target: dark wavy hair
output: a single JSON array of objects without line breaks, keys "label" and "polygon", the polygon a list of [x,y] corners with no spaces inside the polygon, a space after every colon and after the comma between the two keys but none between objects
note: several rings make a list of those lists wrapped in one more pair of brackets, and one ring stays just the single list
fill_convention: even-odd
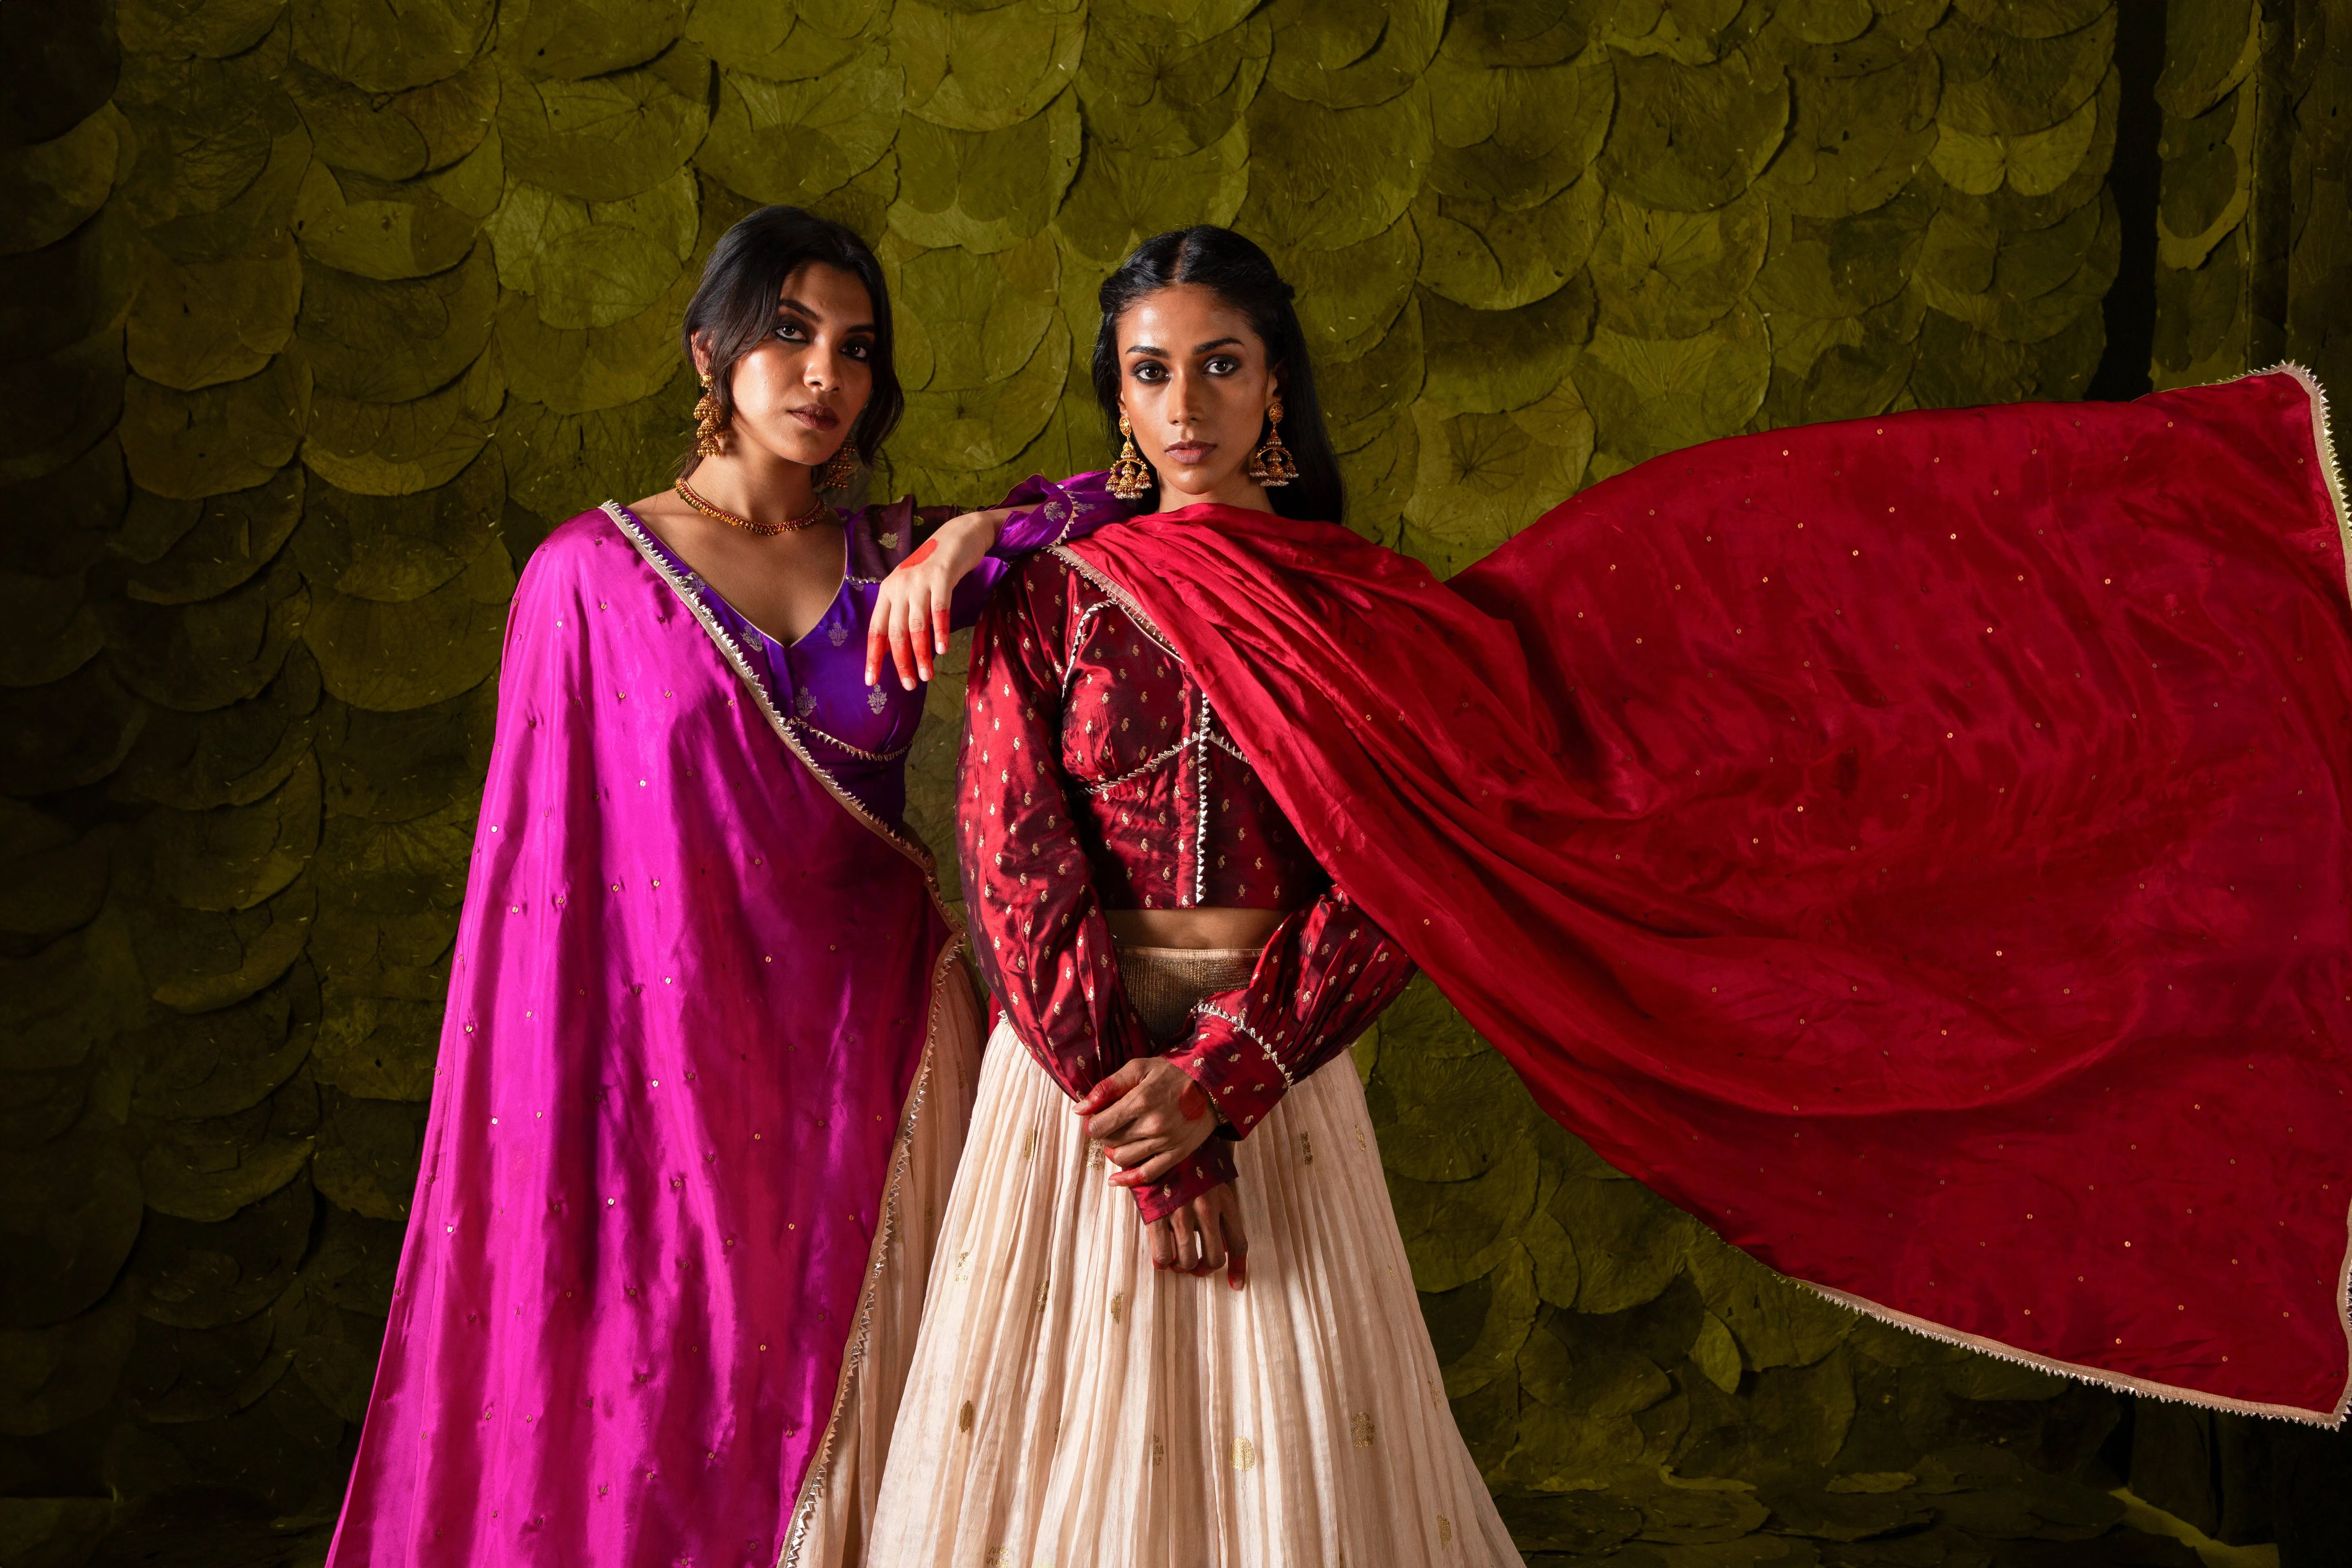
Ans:
[{"label": "dark wavy hair", "polygon": [[[849,227],[794,206],[765,205],[731,226],[715,245],[682,321],[682,345],[690,366],[698,337],[710,352],[714,391],[723,416],[733,418],[730,368],[772,330],[784,282],[808,262],[824,263],[857,277],[870,296],[875,331],[871,391],[845,441],[869,468],[904,411],[905,398],[895,371],[892,313],[881,268],[868,245]],[[689,451],[680,471],[696,461]]]},{"label": "dark wavy hair", "polygon": [[[1292,301],[1296,293],[1259,247],[1229,228],[1197,225],[1149,238],[1102,284],[1099,294],[1101,317],[1091,365],[1095,388],[1116,442],[1121,378],[1117,339],[1118,318],[1144,296],[1175,283],[1204,286],[1245,316],[1268,350],[1270,366],[1282,369],[1283,440],[1293,455],[1299,475],[1290,485],[1268,490],[1268,500],[1281,516],[1339,522],[1344,504],[1341,477],[1315,385],[1308,349]],[[1144,499],[1147,509],[1158,505],[1156,493]]]}]

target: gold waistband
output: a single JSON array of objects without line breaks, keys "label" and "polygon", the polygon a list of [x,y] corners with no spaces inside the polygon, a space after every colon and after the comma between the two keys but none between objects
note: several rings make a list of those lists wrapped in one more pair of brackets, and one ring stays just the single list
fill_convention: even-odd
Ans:
[{"label": "gold waistband", "polygon": [[1164,1044],[1181,1039],[1190,1031],[1192,1008],[1202,998],[1218,992],[1238,988],[1247,984],[1260,952],[1258,949],[1188,949],[1120,944],[1118,951],[1121,977],[1128,996],[1156,1039]]}]

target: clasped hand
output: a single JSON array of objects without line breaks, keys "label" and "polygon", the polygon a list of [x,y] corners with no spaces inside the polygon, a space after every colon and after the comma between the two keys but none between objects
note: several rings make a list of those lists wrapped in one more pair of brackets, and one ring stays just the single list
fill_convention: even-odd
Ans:
[{"label": "clasped hand", "polygon": [[[1133,1059],[1097,1084],[1071,1109],[1085,1119],[1085,1132],[1119,1169],[1108,1179],[1114,1187],[1133,1188],[1157,1182],[1194,1152],[1215,1130],[1215,1118],[1207,1095],[1191,1077],[1163,1058]],[[1247,1243],[1234,1187],[1229,1183],[1203,1194],[1170,1216],[1146,1226],[1154,1267],[1202,1277],[1224,1268],[1230,1288],[1242,1289],[1246,1279]]]}]

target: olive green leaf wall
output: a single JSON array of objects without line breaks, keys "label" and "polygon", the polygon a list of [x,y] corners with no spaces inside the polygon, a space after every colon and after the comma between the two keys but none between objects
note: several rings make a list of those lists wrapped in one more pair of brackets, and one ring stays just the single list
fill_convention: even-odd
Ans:
[{"label": "olive green leaf wall", "polygon": [[[2121,221],[2105,182],[2116,127],[2116,0],[11,0],[0,19],[0,480],[14,551],[0,582],[0,1563],[315,1561],[363,1411],[415,1165],[515,569],[554,521],[660,486],[689,426],[675,324],[713,238],[760,202],[808,204],[873,237],[891,275],[910,409],[876,489],[982,505],[1018,476],[1100,466],[1110,455],[1084,378],[1097,285],[1137,238],[1189,221],[1231,222],[1269,246],[1300,290],[1360,531],[1452,571],[1586,482],[1711,436],[1899,408],[2080,395],[2098,360]],[[1461,1426],[1529,1550],[1635,1563],[1983,1563],[2007,1541],[2095,1562],[2119,1507],[2072,1478],[2115,1419],[2108,1397],[1854,1321],[1735,1255],[1537,1114],[1501,1060],[1424,984],[1360,1048],[1402,1222]],[[2244,0],[2172,0],[2178,26],[2168,96],[2161,375],[2187,380],[2246,363],[2250,322],[2290,295],[2234,281],[2280,257],[2339,358],[2346,289],[2342,144],[2290,122],[2340,100],[2269,96],[2292,60]],[[946,678],[916,757],[916,823],[942,844],[961,691]],[[2338,198],[2295,242],[2273,234],[2252,152],[2293,145],[2287,180]]]},{"label": "olive green leaf wall", "polygon": [[2175,0],[2168,9],[2166,68],[2155,89],[2162,114],[2162,195],[2158,216],[2156,384],[2193,384],[2246,372],[2290,356],[2312,366],[2328,385],[2352,386],[2352,8],[2341,1]]}]

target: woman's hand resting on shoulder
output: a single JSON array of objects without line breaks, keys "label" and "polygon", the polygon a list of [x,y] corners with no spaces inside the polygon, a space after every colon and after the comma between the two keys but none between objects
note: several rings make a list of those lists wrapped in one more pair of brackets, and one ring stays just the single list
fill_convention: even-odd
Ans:
[{"label": "woman's hand resting on shoulder", "polygon": [[869,627],[864,679],[870,687],[879,680],[886,653],[907,690],[934,676],[934,659],[948,651],[953,591],[994,545],[1011,509],[993,509],[961,514],[942,524],[882,582]]},{"label": "woman's hand resting on shoulder", "polygon": [[[1131,1188],[1156,1183],[1194,1152],[1215,1131],[1216,1119],[1208,1096],[1193,1079],[1163,1058],[1144,1058],[1129,1061],[1073,1105],[1073,1112],[1086,1118],[1085,1132],[1119,1169],[1108,1179],[1113,1186]],[[1234,1191],[1229,1184],[1201,1195],[1177,1213],[1146,1228],[1155,1267],[1204,1276],[1224,1267],[1230,1286],[1239,1289],[1245,1281],[1247,1245]]]}]

